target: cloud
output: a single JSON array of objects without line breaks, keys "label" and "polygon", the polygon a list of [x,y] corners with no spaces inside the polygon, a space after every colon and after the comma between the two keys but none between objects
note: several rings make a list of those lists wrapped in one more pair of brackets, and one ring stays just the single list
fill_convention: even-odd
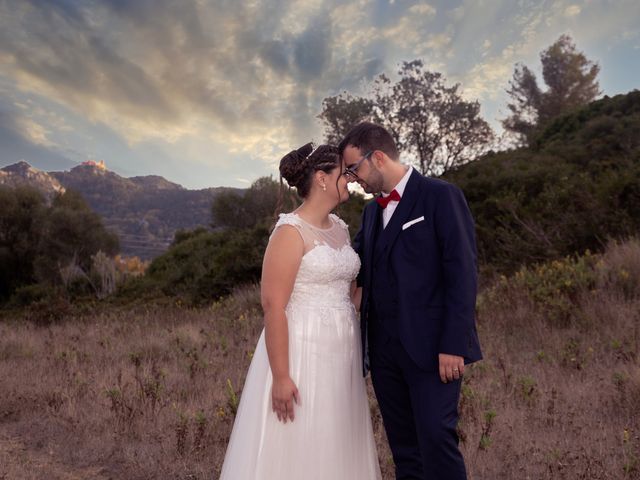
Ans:
[{"label": "cloud", "polygon": [[465,14],[465,10],[464,6],[460,6],[453,9],[448,12],[448,16],[454,21],[458,22],[462,20],[464,18]]},{"label": "cloud", "polygon": [[21,132],[23,137],[26,140],[36,145],[47,147],[53,147],[58,146],[48,136],[51,132],[47,128],[31,119],[24,117],[20,117],[16,123],[16,125]]},{"label": "cloud", "polygon": [[[0,96],[13,93],[34,99],[26,108],[12,107],[23,114],[14,126],[27,144],[51,150],[74,147],[81,151],[100,150],[100,142],[122,140],[119,151],[138,159],[149,157],[152,145],[177,164],[215,162],[223,169],[232,168],[237,158],[272,167],[284,152],[311,139],[321,140],[321,128],[316,118],[323,98],[346,90],[361,95],[369,81],[381,72],[393,75],[401,61],[422,58],[428,67],[443,72],[450,81],[460,82],[465,95],[492,103],[501,102],[515,62],[537,65],[539,52],[563,33],[573,34],[581,50],[615,42],[637,44],[637,1],[622,0],[614,4],[560,0],[518,2],[462,0],[458,2],[401,0],[393,1],[367,0],[198,0],[192,3],[169,0],[99,0],[42,2],[38,0],[22,0],[0,3]],[[91,141],[81,138],[84,131],[98,132]],[[246,174],[237,172],[228,178],[246,178]]]},{"label": "cloud", "polygon": [[[234,149],[254,142],[246,140],[272,131],[279,124],[285,140],[297,141],[317,130],[316,116],[321,99],[333,88],[354,88],[364,79],[380,72],[383,66],[372,47],[362,37],[354,49],[339,45],[337,38],[346,38],[353,30],[351,22],[336,31],[333,24],[333,8],[319,1],[287,2],[204,2],[177,4],[167,1],[50,2],[34,2],[24,2],[12,13],[2,7],[8,15],[0,33],[5,69],[21,90],[53,100],[96,124],[101,123],[116,131],[132,145],[151,140],[172,143],[186,137],[207,136],[228,140]],[[421,5],[418,12],[432,11]]]},{"label": "cloud", "polygon": [[418,4],[411,6],[408,10],[410,15],[433,17],[436,13],[436,8],[426,3],[421,3],[423,4]]},{"label": "cloud", "polygon": [[76,164],[65,156],[47,137],[47,131],[41,126],[16,112],[0,110],[0,155],[0,166],[6,166],[24,160],[37,168],[45,170],[57,170],[70,168]]},{"label": "cloud", "polygon": [[440,48],[448,43],[441,40],[446,36],[430,34],[426,45],[422,45],[424,41],[425,32],[432,30],[429,27],[436,14],[436,9],[428,4],[417,4],[408,8],[400,17],[389,23],[379,32],[379,37],[391,43],[394,48],[409,49],[418,55],[426,49],[431,48]]},{"label": "cloud", "polygon": [[566,7],[564,11],[564,15],[567,17],[574,17],[580,14],[581,10],[581,6],[573,4],[575,5],[570,5]]}]

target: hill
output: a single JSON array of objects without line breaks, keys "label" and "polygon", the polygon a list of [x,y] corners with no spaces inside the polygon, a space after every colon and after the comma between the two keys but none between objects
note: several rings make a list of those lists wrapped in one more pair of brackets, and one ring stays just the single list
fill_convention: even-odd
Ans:
[{"label": "hill", "polygon": [[21,161],[17,163],[0,169],[0,185],[5,185],[14,188],[18,186],[28,185],[36,188],[44,194],[49,202],[57,193],[62,193],[66,190],[57,179],[45,172],[39,170],[31,166],[26,161]]},{"label": "hill", "polygon": [[600,252],[611,238],[625,238],[640,232],[640,135],[640,90],[599,100],[575,112],[557,119],[537,138],[532,147],[490,154],[446,174],[443,178],[460,186],[465,193],[476,222],[481,263],[506,271],[512,271],[521,265],[543,261],[589,250]]},{"label": "hill", "polygon": [[220,192],[234,190],[226,187],[190,190],[156,175],[125,178],[105,168],[103,163],[88,162],[63,172],[42,172],[23,161],[0,169],[0,183],[11,186],[26,185],[34,186],[50,198],[56,193],[69,189],[78,191],[92,209],[103,217],[105,225],[119,236],[123,254],[148,259],[166,250],[177,230],[209,225],[211,221],[211,203]]}]

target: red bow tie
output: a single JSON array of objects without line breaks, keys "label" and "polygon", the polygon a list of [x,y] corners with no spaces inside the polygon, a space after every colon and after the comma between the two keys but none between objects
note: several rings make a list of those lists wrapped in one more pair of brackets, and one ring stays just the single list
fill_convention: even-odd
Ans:
[{"label": "red bow tie", "polygon": [[401,197],[398,192],[394,189],[389,195],[385,197],[381,195],[376,198],[377,203],[384,209],[386,208],[389,202],[394,201],[400,201]]}]

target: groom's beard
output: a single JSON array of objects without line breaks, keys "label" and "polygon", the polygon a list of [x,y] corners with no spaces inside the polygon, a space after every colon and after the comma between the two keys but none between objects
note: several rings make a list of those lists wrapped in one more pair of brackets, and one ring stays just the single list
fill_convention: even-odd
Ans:
[{"label": "groom's beard", "polygon": [[366,181],[362,179],[359,179],[358,182],[366,193],[373,194],[380,193],[383,189],[384,184],[382,174],[374,167],[370,173]]}]

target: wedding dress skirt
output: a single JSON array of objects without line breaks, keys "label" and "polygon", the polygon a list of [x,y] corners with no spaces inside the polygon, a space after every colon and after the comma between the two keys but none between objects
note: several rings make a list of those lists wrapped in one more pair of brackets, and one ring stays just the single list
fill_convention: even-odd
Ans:
[{"label": "wedding dress skirt", "polygon": [[[282,424],[272,410],[271,395],[272,380],[263,331],[259,339],[246,379],[220,478],[224,480],[375,480],[381,478],[372,428],[369,405],[362,369],[359,321],[349,295],[349,287],[359,268],[358,256],[344,239],[345,224],[333,215],[334,229],[314,231],[295,214],[282,215],[278,225],[293,225],[300,230],[306,245],[313,236],[309,251],[303,256],[286,312],[289,332],[289,374],[299,389],[300,405],[294,404],[295,421]],[[334,246],[336,235],[343,246]]]}]

